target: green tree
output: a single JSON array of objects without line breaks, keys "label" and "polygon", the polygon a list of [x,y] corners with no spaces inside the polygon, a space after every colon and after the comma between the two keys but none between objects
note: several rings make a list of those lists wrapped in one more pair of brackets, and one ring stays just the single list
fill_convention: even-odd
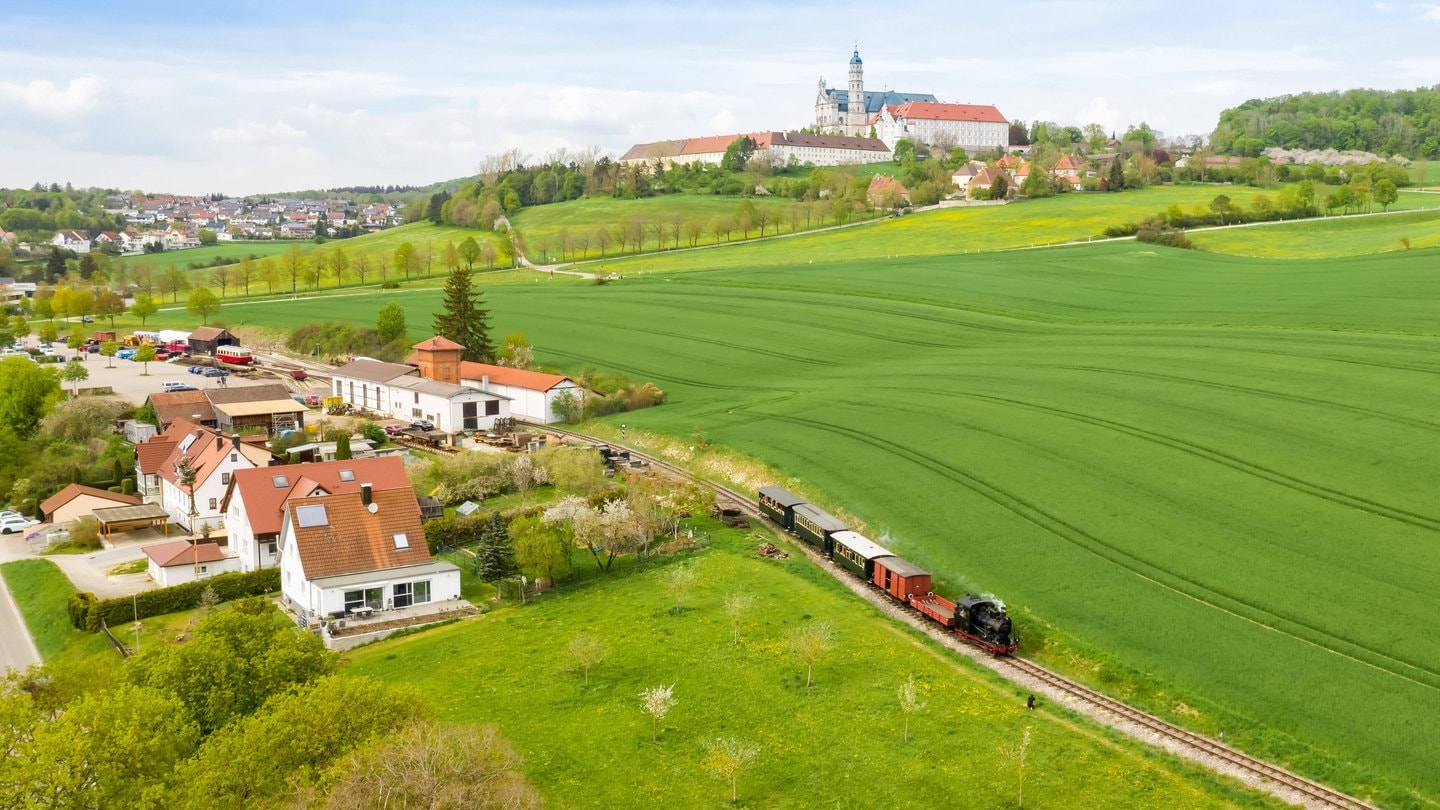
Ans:
[{"label": "green tree", "polygon": [[143,364],[144,369],[141,376],[148,376],[148,363],[155,360],[156,351],[155,346],[145,345],[138,348],[134,357],[134,360]]},{"label": "green tree", "polygon": [[221,300],[207,287],[198,287],[190,294],[187,304],[187,311],[193,315],[202,317],[202,323],[208,324],[208,317],[218,312],[221,306]]},{"label": "green tree", "polygon": [[1108,175],[1108,191],[1115,192],[1122,191],[1125,187],[1123,166],[1123,162],[1118,156],[1112,159]]},{"label": "green tree", "polygon": [[417,264],[415,250],[412,244],[407,241],[397,246],[394,252],[394,256],[395,266],[403,271],[408,281],[411,270],[416,268]]},{"label": "green tree", "polygon": [[113,358],[118,354],[119,344],[117,341],[112,340],[101,343],[100,348],[100,355],[107,357],[107,368],[113,368]]},{"label": "green tree", "polygon": [[[481,252],[480,247],[472,235],[466,238],[458,247],[458,255],[460,259],[464,261],[467,273],[473,272],[475,262],[479,259]],[[454,274],[452,270],[452,279]]]},{"label": "green tree", "polygon": [[41,419],[63,395],[58,376],[53,369],[42,367],[23,357],[0,358],[0,427],[8,428],[21,438],[29,438],[38,427]]},{"label": "green tree", "polygon": [[335,460],[348,460],[353,458],[350,435],[347,431],[341,431],[336,437],[336,447]]},{"label": "green tree", "polygon": [[159,308],[152,296],[147,293],[139,293],[134,297],[134,302],[130,309],[131,314],[141,318],[142,328],[149,317],[157,313]]},{"label": "green tree", "polygon": [[238,718],[250,715],[273,696],[283,694],[291,687],[311,683],[334,668],[334,657],[315,634],[297,634],[292,627],[277,622],[276,608],[263,602],[258,604],[242,603],[235,610],[219,611],[202,618],[191,641],[179,646],[164,645],[150,648],[127,664],[126,675],[131,682],[166,692],[183,704],[186,713],[206,735]]},{"label": "green tree", "polygon": [[172,295],[172,303],[178,302],[178,293],[190,289],[190,280],[184,269],[178,266],[173,265],[168,267],[163,271],[159,280],[159,291],[162,296],[167,293]]},{"label": "green tree", "polygon": [[1395,203],[1398,199],[1398,191],[1396,186],[1390,179],[1386,178],[1376,182],[1373,188],[1373,198],[1375,202],[1382,205],[1382,209],[1388,211],[1388,205]]},{"label": "green tree", "polygon": [[58,338],[58,326],[52,321],[48,321],[41,325],[37,331],[37,336],[42,342],[51,343],[55,342]]},{"label": "green tree", "polygon": [[379,339],[385,343],[391,343],[405,338],[407,330],[404,308],[397,302],[392,301],[380,310],[377,316],[377,323],[376,328]]},{"label": "green tree", "polygon": [[520,572],[535,582],[552,585],[572,571],[571,556],[573,545],[560,527],[545,523],[538,517],[518,518],[510,524],[509,531],[513,543],[515,559]]},{"label": "green tree", "polygon": [[492,512],[481,533],[476,551],[474,574],[481,580],[495,583],[497,591],[496,600],[500,599],[502,594],[502,583],[505,578],[514,574],[516,570],[515,556],[508,528],[500,512]]},{"label": "green tree", "polygon": [[755,154],[757,147],[756,142],[748,136],[739,136],[727,146],[721,161],[721,169],[730,172],[739,172],[744,170],[746,165]]},{"label": "green tree", "polygon": [[292,296],[298,292],[298,282],[304,271],[307,263],[298,246],[293,243],[282,255],[280,260],[281,266],[292,282]]},{"label": "green tree", "polygon": [[894,163],[903,165],[915,162],[916,150],[914,141],[910,139],[898,139],[892,153]]},{"label": "green tree", "polygon": [[72,362],[66,363],[60,376],[62,381],[72,383],[72,393],[78,397],[78,384],[83,381],[88,380],[90,375],[87,368],[84,363],[76,362]]},{"label": "green tree", "polygon": [[1216,196],[1209,205],[1210,210],[1216,214],[1219,218],[1221,226],[1225,224],[1225,214],[1230,211],[1232,206],[1232,200],[1226,195],[1222,194]]},{"label": "green tree", "polygon": [[457,268],[451,272],[446,285],[442,308],[433,318],[434,332],[466,347],[462,358],[469,361],[488,362],[494,353],[489,340],[489,312],[482,307],[483,300],[480,293],[472,287],[470,270],[463,268]]},{"label": "green tree", "polygon": [[104,289],[95,298],[95,311],[99,316],[108,318],[112,329],[114,328],[114,318],[125,313],[126,308],[123,296],[109,289]]},{"label": "green tree", "polygon": [[72,329],[67,337],[66,344],[71,350],[77,352],[77,357],[72,359],[81,359],[79,352],[85,345],[85,338],[83,332],[77,327]]}]

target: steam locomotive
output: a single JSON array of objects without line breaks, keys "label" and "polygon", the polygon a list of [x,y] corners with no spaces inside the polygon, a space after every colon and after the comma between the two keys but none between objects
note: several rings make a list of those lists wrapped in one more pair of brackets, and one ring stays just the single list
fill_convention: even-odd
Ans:
[{"label": "steam locomotive", "polygon": [[1012,654],[1019,646],[1003,603],[993,597],[968,594],[953,602],[932,592],[932,574],[890,552],[847,526],[840,520],[780,487],[768,486],[758,490],[758,507],[767,517],[861,579],[878,587],[893,599],[912,608],[961,637],[996,655]]}]

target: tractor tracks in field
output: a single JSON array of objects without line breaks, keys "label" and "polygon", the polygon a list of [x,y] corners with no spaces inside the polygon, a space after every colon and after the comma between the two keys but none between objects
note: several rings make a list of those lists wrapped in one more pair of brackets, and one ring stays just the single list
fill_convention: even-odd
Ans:
[{"label": "tractor tracks in field", "polygon": [[[1059,704],[1139,740],[1157,746],[1218,773],[1234,777],[1246,785],[1311,810],[1375,810],[1372,805],[1254,757],[1215,740],[1187,730],[1121,702],[1028,660],[1012,656],[996,657],[964,643],[910,609],[902,607],[872,587],[828,563],[807,546],[796,543],[796,547],[814,563],[887,616],[904,623],[942,645],[990,669],[1021,688],[1045,696]],[[761,523],[767,525],[753,498],[716,482],[699,479],[687,470],[651,455],[630,450],[632,458],[640,459],[670,476],[710,486],[726,501]],[[547,426],[547,430],[597,445],[607,442],[579,433]],[[794,422],[816,424],[796,418]]]},{"label": "tractor tracks in field", "polygon": [[835,434],[907,460],[957,484],[1047,533],[1165,590],[1269,631],[1281,634],[1301,643],[1425,688],[1440,691],[1440,674],[1412,661],[1408,661],[1312,626],[1294,617],[1255,605],[1193,579],[1150,563],[1008,491],[925,453],[854,430],[800,417],[771,415],[766,417]]}]

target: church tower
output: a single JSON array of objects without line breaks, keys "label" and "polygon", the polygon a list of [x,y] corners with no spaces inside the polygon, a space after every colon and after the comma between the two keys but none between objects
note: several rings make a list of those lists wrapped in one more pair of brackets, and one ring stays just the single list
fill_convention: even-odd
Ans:
[{"label": "church tower", "polygon": [[843,130],[846,135],[862,135],[866,134],[867,115],[863,87],[863,64],[856,47],[849,64],[848,108]]}]

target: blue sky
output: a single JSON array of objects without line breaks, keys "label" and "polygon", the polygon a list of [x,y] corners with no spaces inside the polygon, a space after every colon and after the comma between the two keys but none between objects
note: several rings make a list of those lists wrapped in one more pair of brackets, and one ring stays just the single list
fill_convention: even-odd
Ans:
[{"label": "blue sky", "polygon": [[1440,2],[1213,2],[1190,6],[1136,2],[706,3],[610,2],[412,3],[18,3],[0,0],[0,187],[55,182],[174,192],[239,194],[357,184],[420,184],[472,174],[483,156],[517,147],[536,159],[557,148],[597,147],[617,155],[636,142],[697,135],[800,127],[811,122],[818,78],[843,85],[850,50],[857,42],[865,62],[867,88],[933,93],[943,101],[994,104],[1009,118],[1117,128],[1144,120],[1166,135],[1205,134],[1223,109],[1253,97],[1353,87],[1408,88],[1440,84]]}]

